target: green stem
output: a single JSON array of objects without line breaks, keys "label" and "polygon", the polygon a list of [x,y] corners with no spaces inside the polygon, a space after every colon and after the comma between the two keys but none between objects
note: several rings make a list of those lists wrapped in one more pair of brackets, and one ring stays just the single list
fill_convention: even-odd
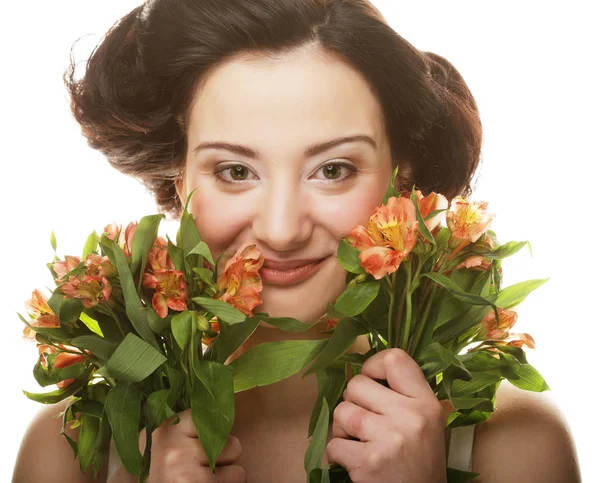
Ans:
[{"label": "green stem", "polygon": [[428,326],[429,322],[428,318],[432,304],[434,299],[437,286],[435,283],[431,289],[427,291],[427,303],[425,311],[420,319],[420,323],[418,324],[417,331],[415,335],[411,341],[408,352],[411,356],[415,356],[414,352],[419,346],[423,333]]},{"label": "green stem", "polygon": [[[392,274],[391,289],[391,297],[388,315],[388,331],[387,344],[388,348],[393,346],[393,319],[395,304],[395,289],[396,283],[397,271]],[[388,283],[390,283],[389,277],[386,274],[385,278]]]},{"label": "green stem", "polygon": [[412,282],[412,260],[409,258],[406,262],[405,268],[406,274],[405,290],[403,296],[403,300],[405,303],[406,309],[404,315],[404,327],[401,332],[402,336],[401,338],[402,342],[400,346],[401,349],[406,351],[408,343],[412,313],[412,292],[411,288]]}]

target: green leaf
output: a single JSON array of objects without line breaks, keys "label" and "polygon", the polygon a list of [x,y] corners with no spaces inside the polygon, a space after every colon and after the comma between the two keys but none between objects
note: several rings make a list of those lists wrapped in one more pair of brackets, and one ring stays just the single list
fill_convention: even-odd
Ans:
[{"label": "green leaf", "polygon": [[109,360],[109,359],[118,346],[118,343],[112,342],[97,336],[98,335],[84,335],[71,339],[70,344],[83,350],[88,350],[96,357],[100,359],[104,363]]},{"label": "green leaf", "polygon": [[337,256],[338,261],[343,268],[350,273],[359,274],[366,273],[363,267],[361,266],[359,256],[359,250],[354,247],[343,238],[338,245]]},{"label": "green leaf", "polygon": [[435,240],[431,233],[427,227],[420,211],[414,187],[413,188],[411,194],[411,199],[415,207],[419,233],[428,241],[435,246]]},{"label": "green leaf", "polygon": [[539,392],[550,390],[550,388],[537,370],[532,366],[528,364],[525,364],[520,367],[519,374],[520,379],[514,379],[510,378],[508,379],[514,386],[524,390]]},{"label": "green leaf", "polygon": [[136,476],[140,474],[142,467],[142,456],[138,447],[141,401],[142,396],[136,384],[129,383],[124,381],[119,381],[111,390],[106,398],[105,409],[111,426],[115,447],[123,465],[128,472]]},{"label": "green leaf", "polygon": [[113,240],[112,246],[122,288],[126,307],[126,313],[134,328],[143,339],[158,350],[158,346],[155,335],[150,326],[143,311],[143,307],[133,279],[132,273],[129,268],[128,262],[121,248]]},{"label": "green leaf", "polygon": [[534,290],[546,283],[550,279],[535,279],[514,284],[500,291],[495,302],[496,306],[505,309],[511,308],[519,304]]},{"label": "green leaf", "polygon": [[231,368],[222,364],[209,361],[194,361],[194,372],[197,378],[193,384],[191,401],[192,417],[199,439],[208,458],[210,467],[214,472],[216,460],[223,449],[227,439],[233,427],[234,417],[234,398],[233,377]]},{"label": "green leaf", "polygon": [[471,481],[476,477],[480,476],[480,473],[470,472],[447,467],[447,483],[466,483]]},{"label": "green leaf", "polygon": [[512,241],[497,247],[490,252],[483,255],[488,259],[497,260],[506,258],[513,255],[517,252],[524,246],[528,245],[531,254],[531,246],[528,241],[516,242]]},{"label": "green leaf", "polygon": [[168,244],[167,249],[170,257],[176,269],[181,272],[185,272],[183,250],[179,247],[172,243],[172,242],[167,235]]},{"label": "green leaf", "polygon": [[329,423],[329,407],[326,398],[321,398],[322,405],[321,410],[312,436],[305,455],[304,466],[307,474],[310,474],[313,469],[320,468],[327,440],[327,436]]},{"label": "green leaf", "polygon": [[143,340],[132,333],[128,333],[123,341],[119,345],[105,365],[98,370],[97,374],[110,377],[129,382],[137,382],[141,381],[150,375],[161,365],[167,360],[166,357]]},{"label": "green leaf", "polygon": [[201,267],[193,267],[193,272],[197,274],[202,282],[203,282],[209,285],[213,285],[213,280],[214,274],[211,270]]},{"label": "green leaf", "polygon": [[53,249],[54,253],[56,253],[57,247],[57,242],[55,234],[53,230],[52,229],[50,240],[51,245]]},{"label": "green leaf", "polygon": [[475,305],[490,306],[494,308],[494,303],[480,296],[471,294],[465,291],[451,279],[437,272],[430,272],[422,275],[422,277],[428,277],[446,289],[454,297],[460,301]]},{"label": "green leaf", "polygon": [[99,242],[99,237],[94,230],[88,237],[84,246],[82,254],[82,259],[86,259],[88,255],[97,251]]},{"label": "green leaf", "polygon": [[285,332],[298,333],[306,332],[322,322],[320,319],[311,324],[305,323],[290,317],[270,317],[266,314],[258,313],[259,314],[254,314],[252,318],[257,318],[258,320],[274,326]]},{"label": "green leaf", "polygon": [[367,334],[368,330],[365,327],[353,318],[346,317],[341,319],[337,325],[331,337],[327,340],[324,348],[319,354],[315,362],[303,375],[303,377],[320,370],[332,363],[350,349],[359,335]]},{"label": "green leaf", "polygon": [[32,393],[27,391],[23,391],[26,397],[34,401],[46,404],[54,404],[61,401],[74,394],[88,381],[83,378],[81,380],[77,380],[65,387],[48,393]]},{"label": "green leaf", "polygon": [[96,479],[98,473],[108,458],[110,449],[110,443],[112,436],[112,432],[106,412],[103,412],[102,418],[100,422],[100,428],[95,445],[95,449],[92,461],[92,473],[93,479]]},{"label": "green leaf", "polygon": [[223,301],[206,297],[193,297],[192,301],[214,314],[221,320],[229,324],[233,324],[240,323],[246,320],[246,315],[231,305]]},{"label": "green leaf", "polygon": [[213,258],[208,245],[204,241],[200,241],[189,253],[188,255],[196,254],[201,256],[210,262],[214,267],[215,263]]},{"label": "green leaf", "polygon": [[104,335],[97,320],[94,319],[84,312],[81,312],[79,316],[80,319],[84,324],[87,327],[94,333],[101,337],[104,337]]},{"label": "green leaf", "polygon": [[151,393],[146,400],[145,407],[147,426],[147,430],[152,432],[153,431],[160,426],[167,417],[167,404],[169,393],[169,389],[163,389]]},{"label": "green leaf", "polygon": [[388,188],[382,200],[382,205],[386,205],[390,197],[398,197],[399,195],[394,186],[397,175],[399,168],[397,165],[392,174],[390,181],[388,185]]},{"label": "green leaf", "polygon": [[215,362],[223,363],[246,341],[259,325],[261,319],[257,317],[251,317],[244,322],[232,325],[225,324],[221,325],[221,332],[214,342],[206,352],[204,357]]},{"label": "green leaf", "polygon": [[452,395],[456,397],[467,396],[471,395],[497,382],[503,378],[498,375],[489,374],[484,372],[477,372],[472,374],[473,378],[469,381],[459,380],[454,380],[451,386]]},{"label": "green leaf", "polygon": [[80,417],[81,424],[78,439],[78,454],[81,471],[85,473],[92,462],[95,451],[96,441],[99,433],[100,421],[98,418],[85,414],[81,414]]},{"label": "green leaf", "polygon": [[280,381],[297,373],[310,363],[326,344],[327,340],[286,340],[278,342],[263,343],[251,348],[230,364],[233,370],[233,379],[235,392],[251,389],[258,386],[265,386]]},{"label": "green leaf", "polygon": [[376,298],[380,288],[380,283],[374,280],[373,282],[359,283],[349,287],[338,297],[335,303],[336,309],[348,316],[352,317],[361,313],[367,308],[372,301]]},{"label": "green leaf", "polygon": [[308,436],[310,437],[313,433],[323,406],[323,400],[327,402],[329,409],[329,415],[330,419],[337,402],[341,396],[346,382],[346,367],[344,362],[339,361],[321,370],[316,372],[318,387],[318,397],[312,412],[310,420]]},{"label": "green leaf", "polygon": [[192,215],[185,209],[180,220],[180,226],[177,235],[177,244],[183,251],[184,259],[198,246],[202,240]]},{"label": "green leaf", "polygon": [[448,376],[454,379],[471,380],[472,376],[457,356],[449,350],[437,342],[433,342],[423,349],[417,358],[419,364],[427,379],[429,379],[440,372],[444,372],[444,377]]},{"label": "green leaf", "polygon": [[171,329],[177,343],[182,351],[186,350],[190,342],[192,335],[192,326],[195,322],[193,313],[186,310],[172,317],[171,324]]},{"label": "green leaf", "polygon": [[[142,273],[145,268],[148,254],[157,239],[159,224],[166,215],[160,214],[144,216],[138,223],[134,233],[131,249],[131,273],[135,274]],[[142,278],[140,276],[140,284]]]}]

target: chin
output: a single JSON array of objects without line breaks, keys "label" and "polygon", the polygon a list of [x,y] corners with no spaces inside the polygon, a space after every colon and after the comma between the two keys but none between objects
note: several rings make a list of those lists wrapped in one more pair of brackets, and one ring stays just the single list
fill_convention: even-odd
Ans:
[{"label": "chin", "polygon": [[[261,293],[263,303],[254,309],[254,313],[260,312],[268,313],[270,317],[292,317],[310,325],[327,313],[327,305],[334,302],[345,288],[346,271],[339,265],[336,257],[331,257],[318,272],[308,279],[298,284],[286,286],[269,285],[265,284]],[[269,324],[259,322],[262,327],[274,327]]]}]

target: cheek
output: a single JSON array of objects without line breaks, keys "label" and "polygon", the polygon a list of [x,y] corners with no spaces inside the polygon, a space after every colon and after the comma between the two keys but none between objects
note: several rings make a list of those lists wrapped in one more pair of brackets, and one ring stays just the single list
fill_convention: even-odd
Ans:
[{"label": "cheek", "polygon": [[360,224],[366,226],[373,211],[381,202],[384,192],[381,192],[376,185],[371,189],[366,189],[356,190],[342,197],[323,201],[320,206],[319,212],[321,213],[323,222],[327,221],[327,225],[330,232],[340,239],[347,235],[353,228]]},{"label": "cheek", "polygon": [[198,191],[191,203],[191,210],[202,239],[207,243],[215,259],[227,250],[236,236],[243,228],[252,215],[249,210],[253,204],[228,197],[224,198],[215,193],[201,195]]}]

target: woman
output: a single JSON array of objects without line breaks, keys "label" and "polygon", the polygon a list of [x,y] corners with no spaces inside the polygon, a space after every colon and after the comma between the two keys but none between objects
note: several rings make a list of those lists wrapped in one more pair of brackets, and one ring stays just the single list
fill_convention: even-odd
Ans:
[{"label": "woman", "polygon": [[[72,97],[72,110],[91,146],[102,151],[116,169],[140,179],[152,190],[161,209],[177,217],[188,193],[197,188],[190,207],[202,235],[215,257],[224,252],[231,256],[243,243],[254,242],[264,255],[262,304],[255,310],[275,316],[289,315],[308,323],[320,317],[345,287],[345,273],[336,261],[337,242],[359,223],[363,225],[384,194],[394,166],[399,168],[398,189],[416,185],[425,192],[433,190],[450,197],[469,193],[469,183],[479,162],[482,134],[477,106],[460,74],[443,57],[417,50],[395,32],[366,0],[155,0],[134,10],[112,29],[90,59],[83,80],[73,80],[73,65],[65,80]],[[443,427],[451,407],[439,404],[416,363],[401,350],[391,349],[369,358],[360,375],[353,378],[336,410],[324,460],[345,466],[354,482],[446,482],[445,470],[452,434]],[[236,394],[236,421],[213,476],[188,412],[181,413],[181,425],[164,424],[154,433],[150,482],[184,481],[207,482],[305,482],[303,463],[307,425],[317,392],[315,379],[295,376],[276,384]],[[476,427],[474,441],[462,449],[473,452],[471,470],[482,474],[476,481],[576,482],[580,480],[573,445],[561,415],[544,395],[523,392],[503,382],[498,391],[495,414]],[[53,418],[63,404],[41,410],[23,439],[13,481],[91,481],[91,475],[83,475],[60,433],[61,421]],[[262,325],[239,353],[261,342],[293,338],[321,338],[323,326],[296,336]],[[133,482],[113,453],[99,481]],[[366,343],[362,339],[350,350],[364,352]],[[27,454],[36,454],[37,466],[28,465]],[[388,379],[389,389],[373,380]]]}]

